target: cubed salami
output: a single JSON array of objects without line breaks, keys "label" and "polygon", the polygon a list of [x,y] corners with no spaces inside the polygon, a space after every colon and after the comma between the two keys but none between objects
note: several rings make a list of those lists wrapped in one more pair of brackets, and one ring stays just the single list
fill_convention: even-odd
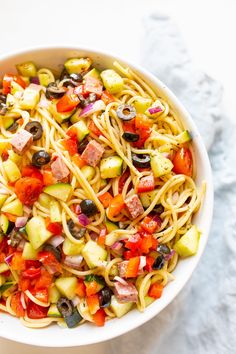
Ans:
[{"label": "cubed salami", "polygon": [[93,141],[90,141],[83,152],[81,156],[90,166],[95,167],[99,162],[104,152],[104,148],[95,140],[91,140]]},{"label": "cubed salami", "polygon": [[25,150],[29,149],[33,142],[33,135],[27,131],[23,129],[14,135],[14,136],[11,140],[11,144],[14,152],[18,154],[18,155],[22,155],[27,151]]},{"label": "cubed salami", "polygon": [[137,302],[138,300],[138,292],[134,284],[130,283],[127,283],[127,285],[125,285],[119,282],[115,282],[114,285],[114,293],[117,298],[118,301],[123,303],[130,302]]},{"label": "cubed salami", "polygon": [[125,203],[127,207],[132,218],[133,220],[144,213],[144,211],[143,207],[139,198],[135,193],[134,195],[125,199]]},{"label": "cubed salami", "polygon": [[59,181],[60,181],[67,177],[70,173],[69,169],[67,167],[63,161],[59,156],[55,161],[52,162],[51,166],[53,177],[54,177]]}]

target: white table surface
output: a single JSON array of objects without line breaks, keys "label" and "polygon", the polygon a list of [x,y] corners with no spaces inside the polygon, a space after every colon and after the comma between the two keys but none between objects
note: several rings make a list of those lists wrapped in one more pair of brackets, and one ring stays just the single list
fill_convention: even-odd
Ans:
[{"label": "white table surface", "polygon": [[[236,11],[236,0],[230,0],[93,0],[72,0],[68,1],[56,0],[42,0],[37,2],[30,0],[0,0],[0,54],[6,52],[36,45],[59,44],[93,46],[111,51],[138,63],[140,62],[144,32],[142,22],[142,17],[153,12],[161,12],[171,15],[179,25],[196,65],[218,80],[222,82],[225,92],[224,101],[227,111],[233,115],[233,109],[235,109],[236,51],[235,41],[236,25],[235,17]],[[53,353],[55,349],[50,349],[28,346],[0,339],[0,354],[14,354],[18,351],[23,354],[35,354],[39,353],[46,354]],[[100,344],[96,346],[66,349],[67,353],[103,353],[103,346]],[[58,354],[64,353],[65,349],[56,349]]]}]

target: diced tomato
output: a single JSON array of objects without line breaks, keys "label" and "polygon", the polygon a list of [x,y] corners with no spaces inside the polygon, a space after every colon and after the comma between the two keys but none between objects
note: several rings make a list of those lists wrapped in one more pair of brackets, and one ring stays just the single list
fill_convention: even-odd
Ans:
[{"label": "diced tomato", "polygon": [[163,289],[163,285],[159,283],[156,283],[152,284],[148,292],[148,294],[149,296],[154,298],[156,299],[161,297],[162,295]]},{"label": "diced tomato", "polygon": [[37,257],[38,259],[45,267],[48,266],[53,273],[60,272],[61,272],[62,268],[60,263],[57,260],[53,253],[46,251],[43,251],[39,252]]},{"label": "diced tomato", "polygon": [[29,300],[27,308],[27,316],[31,319],[41,319],[47,317],[48,309],[48,307],[43,307],[36,304],[30,300]]},{"label": "diced tomato", "polygon": [[93,121],[94,120],[90,120],[88,127],[89,131],[95,135],[99,137],[100,135],[104,135],[102,133],[97,127]]},{"label": "diced tomato", "polygon": [[86,294],[89,298],[92,294],[93,295],[99,292],[104,286],[105,285],[101,284],[94,279],[95,280],[85,281],[86,290]]},{"label": "diced tomato", "polygon": [[76,155],[74,154],[78,153],[78,149],[77,140],[73,139],[75,138],[72,138],[68,139],[64,139],[62,140],[62,144],[67,151],[68,151],[71,156]]},{"label": "diced tomato", "polygon": [[63,229],[62,226],[59,222],[52,222],[49,220],[51,219],[47,217],[45,221],[46,221],[46,226],[47,230],[54,234],[55,235],[59,235],[61,234]]},{"label": "diced tomato", "polygon": [[104,310],[103,309],[99,309],[93,316],[93,319],[96,325],[99,326],[104,326],[105,322],[106,314]]},{"label": "diced tomato", "polygon": [[103,204],[104,208],[107,208],[108,207],[110,203],[113,198],[111,194],[109,192],[105,192],[105,193],[101,195],[98,197],[102,204]]},{"label": "diced tomato", "polygon": [[80,297],[83,298],[86,296],[86,288],[83,280],[82,279],[78,279],[78,280],[75,293]]},{"label": "diced tomato", "polygon": [[80,101],[78,97],[73,91],[74,90],[69,89],[65,95],[61,98],[58,101],[56,105],[57,111],[57,112],[62,113],[71,111],[78,105]]},{"label": "diced tomato", "polygon": [[153,263],[155,262],[155,258],[154,258],[150,256],[146,256],[146,264],[144,268],[146,270],[149,272],[151,272],[153,270],[152,267]]},{"label": "diced tomato", "polygon": [[127,179],[130,175],[130,173],[127,169],[121,176],[119,179],[118,188],[119,193],[122,193],[124,185]]},{"label": "diced tomato", "polygon": [[102,92],[101,98],[105,104],[105,105],[109,105],[108,104],[115,101],[115,97],[110,93],[106,90]]},{"label": "diced tomato", "polygon": [[31,290],[32,295],[37,299],[42,302],[43,302],[47,303],[48,301],[49,294],[48,293],[48,289],[46,288],[39,288],[41,289],[37,289]]},{"label": "diced tomato", "polygon": [[25,278],[33,279],[39,277],[41,273],[41,269],[39,268],[31,267],[22,272],[22,276]]},{"label": "diced tomato", "polygon": [[143,146],[145,142],[149,137],[151,133],[151,129],[152,123],[148,120],[146,116],[142,114],[137,114],[135,118],[135,131],[138,135],[139,133],[139,140],[132,145],[138,148],[144,147]]},{"label": "diced tomato", "polygon": [[25,82],[20,76],[12,74],[5,74],[2,81],[3,90],[3,94],[5,94],[5,95],[11,92],[11,82],[13,81],[20,85],[23,89],[26,87],[26,83]]},{"label": "diced tomato", "polygon": [[141,193],[146,192],[153,191],[155,187],[155,182],[153,174],[150,175],[142,177],[139,181],[139,183],[137,187],[137,193]]},{"label": "diced tomato", "polygon": [[30,177],[39,179],[42,183],[43,181],[43,176],[41,172],[40,173],[39,169],[31,165],[27,165],[29,166],[24,166],[21,171],[22,177]]},{"label": "diced tomato", "polygon": [[25,278],[21,276],[19,279],[18,284],[18,289],[24,292],[24,291],[28,290],[30,286],[30,282],[31,282],[29,278]]},{"label": "diced tomato", "polygon": [[24,317],[25,313],[25,311],[21,302],[21,292],[16,292],[18,293],[13,294],[11,300],[11,307],[12,309],[15,313],[17,317]]},{"label": "diced tomato", "polygon": [[40,289],[49,288],[52,283],[52,276],[46,269],[42,268],[41,270],[41,274],[39,278],[38,280],[37,278],[35,285],[35,289]]},{"label": "diced tomato", "polygon": [[148,234],[146,236],[142,237],[142,240],[140,246],[140,251],[144,254],[150,253],[149,252],[149,251],[152,246],[152,236]]},{"label": "diced tomato", "polygon": [[36,260],[25,260],[26,269],[33,267],[36,268],[40,268],[41,266],[41,265],[40,261]]},{"label": "diced tomato", "polygon": [[84,159],[81,158],[80,154],[77,153],[73,155],[72,160],[75,164],[77,166],[80,168],[82,168],[82,167],[87,165],[87,164]]},{"label": "diced tomato", "polygon": [[141,226],[147,233],[152,234],[157,230],[158,224],[154,219],[149,216],[147,216],[142,220],[141,225]]},{"label": "diced tomato", "polygon": [[39,196],[41,193],[43,189],[43,184],[38,178],[28,177],[23,177],[16,181],[15,186],[15,192],[20,201],[24,204],[28,206],[29,206],[33,205],[35,201],[37,201]]},{"label": "diced tomato", "polygon": [[152,237],[151,241],[152,239],[152,243],[151,250],[156,250],[158,246],[158,240],[153,237]]},{"label": "diced tomato", "polygon": [[132,278],[137,277],[139,265],[140,263],[140,257],[134,257],[129,259],[129,262],[127,266],[125,274],[125,278]]},{"label": "diced tomato", "polygon": [[73,124],[67,131],[66,134],[72,139],[78,140],[77,139],[77,130],[75,126],[74,128]]},{"label": "diced tomato", "polygon": [[51,170],[43,170],[43,184],[46,186],[51,185],[55,183],[55,179],[54,178]]},{"label": "diced tomato", "polygon": [[97,242],[99,245],[104,245],[105,243],[107,233],[107,229],[108,228],[104,227],[100,230],[100,232]]},{"label": "diced tomato", "polygon": [[90,312],[92,315],[96,313],[99,309],[99,299],[97,294],[92,294],[94,295],[88,296],[86,298],[87,304]]},{"label": "diced tomato", "polygon": [[140,244],[142,241],[139,233],[135,233],[137,234],[133,235],[131,239],[127,241],[125,241],[125,247],[132,251],[133,252],[137,251],[139,248]]},{"label": "diced tomato", "polygon": [[192,155],[189,149],[184,147],[183,147],[177,151],[174,157],[172,162],[174,166],[173,169],[173,171],[177,174],[184,174],[190,177],[192,176],[193,168],[193,164]]},{"label": "diced tomato", "polygon": [[15,252],[12,258],[11,263],[11,269],[16,271],[20,271],[25,270],[25,261],[22,256],[22,252]]},{"label": "diced tomato", "polygon": [[114,217],[115,216],[119,214],[124,207],[125,205],[124,200],[122,194],[119,194],[115,196],[110,202],[108,210],[108,215],[107,215],[109,219]]},{"label": "diced tomato", "polygon": [[85,78],[85,80],[84,89],[85,93],[94,93],[98,96],[101,96],[103,88],[101,81],[93,77],[89,77],[89,76]]}]

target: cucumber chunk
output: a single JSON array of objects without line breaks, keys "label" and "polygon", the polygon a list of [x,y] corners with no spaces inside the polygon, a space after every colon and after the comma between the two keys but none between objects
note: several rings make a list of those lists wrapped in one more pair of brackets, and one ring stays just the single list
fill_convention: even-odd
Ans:
[{"label": "cucumber chunk", "polygon": [[81,171],[86,179],[89,181],[90,181],[94,178],[96,171],[94,167],[90,166],[83,166],[81,169]]},{"label": "cucumber chunk", "polygon": [[148,208],[154,199],[158,191],[157,189],[149,192],[141,193],[140,192],[139,197],[144,208]]},{"label": "cucumber chunk", "polygon": [[[162,114],[165,109],[165,108],[161,102],[160,100],[156,100],[145,112],[145,113],[148,117],[153,119],[158,117],[158,116]],[[156,113],[151,114],[149,110],[151,108],[158,108],[156,107],[160,108],[160,111]]]},{"label": "cucumber chunk", "polygon": [[179,144],[183,144],[192,140],[192,138],[188,130],[186,130],[184,131],[177,136],[177,137]]},{"label": "cucumber chunk", "polygon": [[145,98],[141,96],[139,97],[138,97],[132,102],[134,103],[132,103],[135,108],[137,113],[143,113],[151,106],[152,102],[153,101],[149,98]]},{"label": "cucumber chunk", "polygon": [[173,248],[174,248],[177,253],[182,257],[186,257],[191,256],[197,253],[199,242],[200,237],[200,233],[195,225],[193,225],[176,243]]},{"label": "cucumber chunk", "polygon": [[99,265],[101,261],[105,261],[107,258],[107,251],[95,242],[91,240],[89,240],[86,244],[82,250],[82,255],[90,268],[94,268]]},{"label": "cucumber chunk", "polygon": [[1,229],[4,234],[7,234],[7,232],[9,225],[9,221],[7,217],[3,214],[1,214],[0,217],[0,225]]},{"label": "cucumber chunk", "polygon": [[14,95],[18,92],[22,92],[25,90],[21,87],[23,86],[21,86],[14,81],[12,81],[11,84],[11,94]]},{"label": "cucumber chunk", "polygon": [[10,182],[14,182],[20,178],[21,177],[21,173],[18,167],[14,162],[9,159],[5,161],[2,164],[7,176],[10,181]]},{"label": "cucumber chunk", "polygon": [[26,225],[26,231],[30,242],[34,250],[35,249],[36,250],[52,236],[52,233],[47,230],[44,218],[40,216],[35,216],[30,219]]},{"label": "cucumber chunk", "polygon": [[6,290],[8,290],[14,286],[15,284],[15,282],[11,281],[6,281],[0,288],[0,293],[5,296],[6,296],[6,297],[10,295],[9,291]]},{"label": "cucumber chunk", "polygon": [[16,216],[23,216],[23,206],[19,199],[17,199],[11,202],[6,205],[4,205],[1,209],[2,212],[4,212],[12,214]]},{"label": "cucumber chunk", "polygon": [[100,169],[101,174],[101,178],[105,179],[110,178],[114,178],[120,176],[122,173],[123,160],[118,156],[113,156],[111,157],[105,158],[101,160]]},{"label": "cucumber chunk", "polygon": [[15,163],[17,165],[19,165],[22,161],[22,156],[21,156],[17,154],[12,150],[8,150],[9,159]]},{"label": "cucumber chunk", "polygon": [[86,75],[84,75],[85,80],[87,77],[91,77],[96,79],[101,80],[100,72],[95,68],[91,69]]},{"label": "cucumber chunk", "polygon": [[66,238],[63,243],[63,244],[62,248],[65,255],[71,256],[80,254],[85,245],[84,241],[81,239],[82,240],[78,240],[77,239],[78,243],[73,243],[67,238]]},{"label": "cucumber chunk", "polygon": [[49,302],[55,304],[56,304],[60,297],[61,297],[60,293],[55,285],[53,285],[49,290]]},{"label": "cucumber chunk", "polygon": [[26,242],[24,246],[23,252],[22,254],[22,258],[25,260],[36,260],[37,258],[37,253],[38,253],[32,246],[29,242]]},{"label": "cucumber chunk", "polygon": [[10,195],[0,194],[0,209],[5,202],[9,196]]},{"label": "cucumber chunk", "polygon": [[72,299],[75,295],[75,293],[77,285],[77,278],[72,276],[73,277],[61,277],[56,279],[55,284],[57,288],[63,296],[67,297],[68,299]]},{"label": "cucumber chunk", "polygon": [[50,207],[50,218],[51,222],[61,222],[62,220],[61,215],[61,211],[59,203],[55,200],[51,200],[50,205],[49,203]]},{"label": "cucumber chunk", "polygon": [[170,173],[173,167],[173,165],[171,161],[167,158],[162,155],[161,153],[157,152],[156,153],[156,154],[152,156],[151,157],[151,168],[155,177],[159,177],[164,175]]},{"label": "cucumber chunk", "polygon": [[124,84],[123,78],[115,71],[111,69],[107,69],[107,70],[102,71],[100,75],[101,75],[102,80],[105,87],[109,92],[113,94],[118,93],[121,91],[122,91]]},{"label": "cucumber chunk", "polygon": [[49,111],[55,120],[60,124],[64,123],[70,120],[71,116],[74,114],[75,110],[68,112],[61,113],[57,111],[56,104],[57,104],[57,100],[53,100],[49,106],[49,108],[48,106]]},{"label": "cucumber chunk", "polygon": [[51,76],[48,72],[39,72],[38,75],[39,80],[40,84],[41,85],[47,87],[52,81],[53,83],[53,77],[51,72]]},{"label": "cucumber chunk", "polygon": [[23,76],[28,77],[33,77],[37,75],[37,69],[34,63],[32,62],[23,62],[25,63],[17,64],[16,66],[18,73]]},{"label": "cucumber chunk", "polygon": [[118,318],[120,318],[128,312],[130,311],[133,305],[133,303],[132,302],[122,303],[118,302],[117,298],[113,295],[111,299],[111,305],[110,305],[113,311]]},{"label": "cucumber chunk", "polygon": [[87,126],[83,120],[80,120],[71,127],[76,128],[77,134],[77,138],[80,143],[90,132],[87,127]]},{"label": "cucumber chunk", "polygon": [[56,304],[52,304],[49,308],[48,313],[47,312],[48,317],[55,317],[59,318],[62,317],[61,314],[58,309]]},{"label": "cucumber chunk", "polygon": [[38,202],[43,206],[43,207],[48,208],[48,206],[49,206],[52,199],[48,194],[42,193],[39,196]]},{"label": "cucumber chunk", "polygon": [[58,183],[51,185],[47,186],[44,190],[44,193],[48,194],[62,201],[66,202],[73,190],[72,186],[70,184],[64,183]]},{"label": "cucumber chunk", "polygon": [[15,122],[13,118],[11,117],[4,117],[2,120],[3,125],[4,129],[8,130],[14,123]]},{"label": "cucumber chunk", "polygon": [[40,96],[39,92],[29,87],[28,87],[24,90],[23,94],[22,98],[21,98],[19,103],[21,108],[27,110],[29,110],[34,109],[37,104],[38,104]]},{"label": "cucumber chunk", "polygon": [[119,229],[119,227],[114,223],[107,219],[105,222],[105,225],[107,229],[108,233],[110,233],[115,230]]},{"label": "cucumber chunk", "polygon": [[64,64],[64,65],[66,69],[69,74],[75,73],[78,74],[88,70],[90,67],[92,63],[91,59],[89,58],[70,58],[72,59],[68,59]]}]

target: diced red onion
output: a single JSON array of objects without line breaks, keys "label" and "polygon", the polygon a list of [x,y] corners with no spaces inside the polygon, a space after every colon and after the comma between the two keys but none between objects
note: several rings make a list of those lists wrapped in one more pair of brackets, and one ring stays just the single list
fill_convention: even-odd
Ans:
[{"label": "diced red onion", "polygon": [[166,255],[164,256],[166,257],[164,257],[166,261],[168,261],[174,256],[175,252],[176,251],[172,249],[170,253]]},{"label": "diced red onion", "polygon": [[156,107],[152,107],[148,109],[148,111],[151,115],[154,114],[158,113],[163,111],[161,107],[157,106]]},{"label": "diced red onion", "polygon": [[132,243],[135,243],[139,241],[140,237],[141,236],[137,233],[138,234],[131,235],[129,236],[128,241]]},{"label": "diced red onion", "polygon": [[66,256],[64,260],[64,264],[72,268],[76,268],[75,269],[79,268],[83,260],[83,257],[80,255],[75,255],[73,256]]},{"label": "diced red onion", "polygon": [[140,256],[140,261],[138,270],[139,269],[140,270],[144,268],[146,265],[146,256]]},{"label": "diced red onion", "polygon": [[29,217],[24,216],[22,217],[17,217],[15,223],[16,228],[20,228],[25,226],[27,222],[28,218]]},{"label": "diced red onion", "polygon": [[91,103],[84,108],[80,113],[80,117],[86,117],[96,112],[103,110],[105,110],[105,105],[103,101],[102,100],[98,100],[97,102]]},{"label": "diced red onion", "polygon": [[122,245],[122,243],[117,241],[118,242],[116,242],[110,247],[112,250],[116,250],[117,251],[121,249]]},{"label": "diced red onion", "polygon": [[77,296],[75,296],[72,300],[73,305],[76,306],[80,303],[80,298]]},{"label": "diced red onion", "polygon": [[11,254],[5,258],[5,263],[6,261],[7,265],[10,265],[12,259],[14,254],[13,253]]},{"label": "diced red onion", "polygon": [[22,251],[24,248],[26,241],[23,239],[22,239],[17,247],[17,251]]},{"label": "diced red onion", "polygon": [[128,285],[128,282],[126,281],[122,278],[118,276],[115,276],[114,279],[115,280],[124,285]]},{"label": "diced red onion", "polygon": [[46,99],[45,95],[43,93],[40,98],[39,105],[39,107],[45,108],[43,107],[47,108],[50,104],[50,101]]},{"label": "diced red onion", "polygon": [[40,82],[38,76],[34,76],[36,77],[31,77],[30,82],[31,80],[31,83],[38,85],[40,85]]},{"label": "diced red onion", "polygon": [[154,215],[153,217],[153,221],[157,222],[157,223],[160,228],[162,224],[162,220],[159,215]]},{"label": "diced red onion", "polygon": [[64,242],[64,237],[60,235],[56,235],[58,236],[54,236],[50,238],[47,242],[52,245],[52,246],[56,248],[57,247]]},{"label": "diced red onion", "polygon": [[85,227],[90,224],[90,220],[89,219],[86,215],[82,213],[82,215],[81,213],[78,217],[78,220],[81,225]]},{"label": "diced red onion", "polygon": [[27,308],[25,300],[24,294],[22,291],[21,294],[20,299],[23,309],[26,309]]}]

